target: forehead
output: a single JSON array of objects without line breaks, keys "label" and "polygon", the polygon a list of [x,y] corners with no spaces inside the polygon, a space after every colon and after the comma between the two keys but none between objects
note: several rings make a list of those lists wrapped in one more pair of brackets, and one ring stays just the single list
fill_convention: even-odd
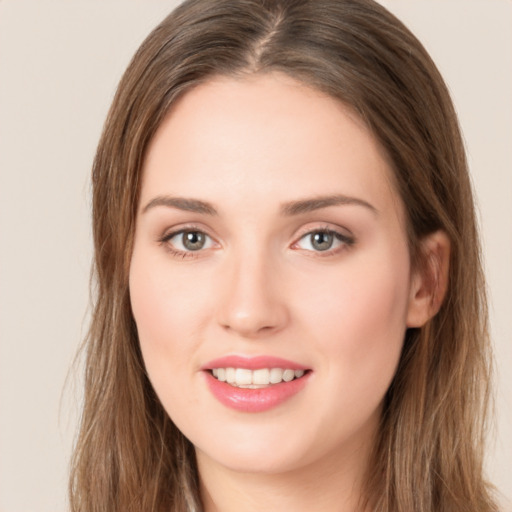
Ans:
[{"label": "forehead", "polygon": [[274,73],[241,78],[217,77],[189,91],[172,108],[157,131],[148,149],[143,171],[142,201],[152,195],[166,193],[201,196],[226,205],[235,197],[244,197],[247,201],[270,200],[275,196],[284,201],[295,199],[299,196],[333,193],[370,197],[384,208],[386,202],[400,204],[393,182],[393,172],[384,151],[359,117],[344,104],[283,74]]}]

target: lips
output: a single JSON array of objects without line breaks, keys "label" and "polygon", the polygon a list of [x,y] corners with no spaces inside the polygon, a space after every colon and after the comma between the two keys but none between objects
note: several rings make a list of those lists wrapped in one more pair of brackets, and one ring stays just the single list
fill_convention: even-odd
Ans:
[{"label": "lips", "polygon": [[263,412],[278,406],[290,399],[304,388],[309,379],[311,372],[307,367],[284,359],[266,356],[261,356],[249,358],[238,356],[229,356],[211,361],[202,367],[209,389],[217,400],[229,408],[244,412]]}]

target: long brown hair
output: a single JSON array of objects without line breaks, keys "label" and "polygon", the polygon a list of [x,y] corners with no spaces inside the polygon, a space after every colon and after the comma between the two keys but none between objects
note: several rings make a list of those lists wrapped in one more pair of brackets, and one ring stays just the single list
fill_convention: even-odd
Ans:
[{"label": "long brown hair", "polygon": [[86,364],[84,408],[71,472],[70,495],[72,512],[201,511],[193,447],[176,428],[163,409],[145,373],[129,299],[128,277],[142,165],[148,144],[167,112],[179,96],[215,75],[234,76],[279,71],[332,96],[356,111],[385,149],[395,172],[397,187],[407,213],[409,243],[413,264],[421,264],[420,243],[423,236],[442,228],[452,241],[448,292],[438,314],[422,328],[408,330],[397,374],[386,396],[379,435],[369,468],[363,501],[370,509],[385,512],[480,512],[497,510],[481,472],[490,376],[486,303],[473,201],[463,144],[454,109],[442,78],[424,48],[402,23],[373,0],[190,0],[183,3],[152,32],[138,50],[121,81],[102,134],[93,167],[93,219],[95,254],[95,303],[90,330],[85,344]]}]

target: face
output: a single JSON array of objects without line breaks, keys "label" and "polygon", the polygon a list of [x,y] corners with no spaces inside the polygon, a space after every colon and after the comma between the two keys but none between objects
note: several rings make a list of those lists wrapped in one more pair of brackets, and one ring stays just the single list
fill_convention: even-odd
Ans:
[{"label": "face", "polygon": [[393,184],[392,172],[382,150],[358,117],[337,101],[279,74],[237,79],[217,78],[188,92],[172,109],[151,142],[145,162],[130,275],[131,301],[147,373],[167,413],[194,446],[200,462],[243,471],[284,472],[332,459],[341,460],[371,444],[377,427],[383,398],[395,373],[414,300],[414,278],[411,272],[403,209]]}]

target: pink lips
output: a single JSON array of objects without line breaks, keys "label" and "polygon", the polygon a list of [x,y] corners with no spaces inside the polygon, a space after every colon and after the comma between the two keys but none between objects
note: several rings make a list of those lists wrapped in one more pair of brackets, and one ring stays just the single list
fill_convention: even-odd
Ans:
[{"label": "pink lips", "polygon": [[265,368],[277,368],[299,370],[307,370],[308,368],[294,362],[279,358],[267,356],[261,356],[248,358],[239,356],[227,356],[209,362],[201,368],[204,372],[207,384],[213,395],[225,406],[243,412],[263,412],[278,406],[300,392],[309,380],[310,372],[306,372],[303,377],[287,382],[283,382],[258,389],[238,388],[216,379],[209,371],[214,368],[243,368],[253,370]]},{"label": "pink lips", "polygon": [[298,370],[304,370],[308,369],[307,367],[285,359],[269,356],[246,357],[233,355],[231,356],[227,356],[210,361],[201,368],[203,370],[210,370],[214,368],[228,368],[226,367],[243,368],[253,370],[265,368],[278,368]]}]

